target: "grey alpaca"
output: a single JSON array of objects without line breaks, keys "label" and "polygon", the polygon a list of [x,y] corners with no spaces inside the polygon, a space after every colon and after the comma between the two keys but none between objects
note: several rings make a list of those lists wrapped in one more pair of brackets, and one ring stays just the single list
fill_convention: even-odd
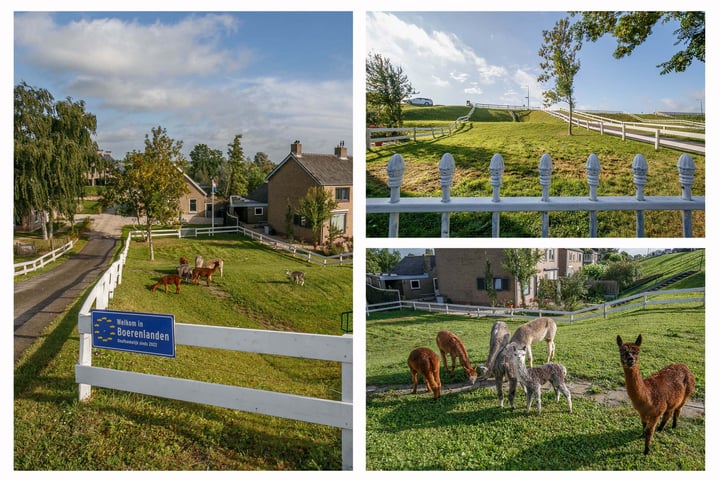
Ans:
[{"label": "grey alpaca", "polygon": [[510,332],[506,324],[501,321],[496,321],[492,327],[489,345],[489,352],[486,363],[483,365],[478,365],[478,380],[484,380],[488,378],[492,375],[495,361],[498,355],[508,342]]},{"label": "grey alpaca", "polygon": [[500,408],[504,406],[504,399],[502,387],[504,378],[507,377],[509,385],[508,396],[510,407],[514,409],[514,399],[518,381],[515,364],[513,358],[514,343],[507,343],[510,336],[508,332],[501,341],[501,348],[497,355],[493,364],[491,372],[495,379],[496,390]]},{"label": "grey alpaca", "polygon": [[537,401],[538,413],[541,413],[541,389],[543,385],[549,381],[552,385],[556,394],[556,401],[559,401],[561,393],[566,397],[570,413],[572,413],[572,405],[571,394],[565,383],[566,369],[563,365],[556,363],[545,363],[544,365],[527,368],[525,365],[525,358],[527,351],[525,347],[518,348],[513,344],[511,344],[518,379],[525,389],[526,393],[526,405],[527,411],[530,411],[533,399],[534,397]]}]

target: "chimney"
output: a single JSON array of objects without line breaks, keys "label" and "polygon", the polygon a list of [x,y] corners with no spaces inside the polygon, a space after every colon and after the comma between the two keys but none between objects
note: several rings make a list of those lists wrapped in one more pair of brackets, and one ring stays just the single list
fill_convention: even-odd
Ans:
[{"label": "chimney", "polygon": [[341,141],[339,145],[335,147],[335,156],[336,156],[341,159],[347,159],[347,149],[344,145],[344,141]]},{"label": "chimney", "polygon": [[295,155],[297,157],[302,157],[302,145],[299,140],[296,140],[295,142],[291,144],[291,153]]}]

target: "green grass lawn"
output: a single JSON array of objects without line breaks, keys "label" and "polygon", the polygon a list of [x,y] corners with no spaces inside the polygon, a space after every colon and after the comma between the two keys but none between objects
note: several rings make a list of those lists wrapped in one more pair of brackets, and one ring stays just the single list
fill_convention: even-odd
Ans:
[{"label": "green grass lawn", "polygon": [[[447,386],[465,382],[462,369],[452,378],[441,368],[444,390],[436,402],[421,384],[415,396],[407,388],[412,382],[406,362],[409,351],[421,345],[437,350],[434,339],[438,330],[449,329],[463,339],[472,364],[484,363],[488,352],[489,334],[495,319],[409,312],[372,314],[367,322],[366,383],[386,390],[367,397],[367,469],[375,470],[705,470],[705,417],[689,418],[682,414],[677,429],[656,433],[649,456],[644,456],[639,415],[630,405],[618,407],[605,406],[585,395],[573,396],[573,413],[569,414],[563,396],[558,404],[546,386],[541,416],[536,411],[525,412],[525,394],[518,388],[515,410],[498,407],[495,389],[481,387],[449,392]],[[705,401],[705,311],[702,305],[657,306],[570,324],[558,323],[555,360],[567,367],[569,382],[588,383],[590,393],[607,392],[625,384],[615,339],[618,334],[626,341],[633,341],[641,332],[643,340],[640,362],[641,373],[645,376],[672,362],[685,362],[695,374],[697,382],[694,400]],[[544,360],[547,346],[536,343],[533,349],[535,356]],[[513,331],[523,322],[503,319]],[[507,398],[507,381],[503,387]]]},{"label": "green grass lawn", "polygon": [[[645,196],[662,195],[681,196],[677,166],[680,152],[664,148],[655,151],[652,145],[629,141],[576,127],[568,137],[566,124],[541,112],[520,112],[518,122],[502,119],[506,112],[477,109],[471,120],[452,135],[434,139],[373,147],[367,151],[366,174],[366,193],[368,198],[389,197],[386,168],[390,157],[397,152],[403,156],[406,166],[401,192],[403,196],[440,196],[438,167],[441,156],[448,151],[454,156],[456,168],[451,194],[458,197],[492,197],[488,165],[495,152],[503,156],[505,167],[501,196],[539,196],[541,192],[538,169],[541,156],[549,152],[553,162],[550,196],[587,196],[589,192],[585,164],[589,155],[594,152],[600,159],[601,169],[598,196],[634,196],[632,161],[636,154],[643,154],[648,162],[648,175]],[[550,235],[554,237],[585,237],[589,235],[587,212],[556,212],[550,214]],[[501,237],[539,237],[541,230],[540,213],[501,214]],[[450,235],[456,237],[490,236],[490,213],[453,213],[451,217]],[[598,237],[635,237],[635,212],[599,212]],[[400,214],[400,237],[438,237],[440,229],[440,214]],[[682,237],[681,213],[677,212],[647,212],[645,223],[647,237]],[[407,110],[407,124],[412,126],[435,125],[444,120],[450,124],[457,113],[444,113],[451,107],[428,107]],[[386,237],[387,231],[387,214],[367,215],[367,235],[371,237]],[[692,154],[696,167],[693,196],[705,196],[705,157]],[[694,235],[704,237],[704,212],[694,212]]]},{"label": "green grass lawn", "polygon": [[[91,401],[80,403],[73,373],[78,353],[77,317],[82,298],[58,318],[15,367],[14,468],[20,470],[328,470],[341,468],[341,430],[313,424],[99,388],[94,388]],[[155,239],[155,260],[150,262],[147,247],[142,241],[131,244],[122,280],[110,304],[109,309],[174,314],[175,322],[341,335],[340,314],[352,309],[352,266],[330,267],[314,266],[235,235],[218,235],[197,239]],[[93,365],[338,400],[342,389],[339,363],[183,346],[178,345],[176,359],[98,349],[94,350]],[[214,276],[211,286],[182,284],[180,295],[148,290],[162,275],[174,272],[180,255],[192,260],[198,255],[224,258],[224,277]],[[284,269],[306,271],[305,287],[290,284]]]}]

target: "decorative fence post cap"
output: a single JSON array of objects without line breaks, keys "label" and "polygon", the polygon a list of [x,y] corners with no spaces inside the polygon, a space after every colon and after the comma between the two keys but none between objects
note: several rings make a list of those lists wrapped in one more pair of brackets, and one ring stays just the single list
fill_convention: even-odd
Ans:
[{"label": "decorative fence post cap", "polygon": [[396,187],[400,186],[404,174],[405,166],[403,157],[399,154],[393,154],[389,162],[387,167],[387,171],[389,179],[389,187]]}]

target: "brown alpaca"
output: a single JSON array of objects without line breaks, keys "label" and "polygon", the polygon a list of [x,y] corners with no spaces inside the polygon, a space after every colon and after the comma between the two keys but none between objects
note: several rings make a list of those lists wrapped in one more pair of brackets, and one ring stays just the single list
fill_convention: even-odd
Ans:
[{"label": "brown alpaca", "polygon": [[452,368],[449,372],[453,376],[456,366],[456,358],[458,358],[471,384],[474,384],[477,378],[477,372],[475,367],[471,367],[465,346],[460,339],[450,331],[445,330],[438,332],[436,338],[436,342],[440,351],[445,369],[448,370],[447,363],[447,355],[451,356]]},{"label": "brown alpaca", "polygon": [[213,275],[219,266],[218,262],[214,263],[212,268],[207,268],[203,267],[197,268],[197,267],[193,269],[192,278],[192,283],[197,284],[200,278],[206,278],[206,282],[207,286],[209,286]]},{"label": "brown alpaca", "polygon": [[181,276],[174,274],[169,274],[164,276],[156,283],[151,287],[151,291],[155,291],[160,285],[164,285],[165,293],[168,293],[168,285],[174,283],[176,287],[176,294],[180,294],[180,290]]},{"label": "brown alpaca", "polygon": [[417,393],[418,373],[422,375],[423,379],[428,391],[433,393],[435,401],[439,398],[441,386],[440,375],[440,365],[439,358],[430,348],[421,347],[412,351],[409,356],[407,362],[411,372],[413,384],[413,394]]},{"label": "brown alpaca", "polygon": [[676,428],[677,420],[681,410],[694,391],[695,387],[695,377],[685,364],[677,363],[669,365],[643,380],[639,370],[639,353],[643,335],[639,335],[634,343],[623,343],[621,338],[618,334],[617,339],[628,395],[634,407],[640,415],[643,427],[643,436],[645,440],[644,454],[648,454],[651,441],[657,425],[657,432],[662,431],[671,415],[673,420],[671,428]]},{"label": "brown alpaca", "polygon": [[186,265],[190,263],[186,257],[180,257],[179,262],[180,265]]},{"label": "brown alpaca", "polygon": [[223,260],[219,258],[216,258],[205,262],[205,267],[208,268],[212,267],[213,264],[217,262],[218,264],[218,269],[220,273],[221,277],[223,277],[223,270],[224,264]]},{"label": "brown alpaca", "polygon": [[552,319],[544,317],[540,317],[520,326],[510,338],[510,342],[516,343],[518,347],[527,347],[527,357],[532,368],[533,364],[533,357],[531,348],[531,344],[536,341],[545,340],[548,345],[548,353],[546,362],[550,362],[553,358],[555,349],[554,338],[557,328],[556,324]]}]

